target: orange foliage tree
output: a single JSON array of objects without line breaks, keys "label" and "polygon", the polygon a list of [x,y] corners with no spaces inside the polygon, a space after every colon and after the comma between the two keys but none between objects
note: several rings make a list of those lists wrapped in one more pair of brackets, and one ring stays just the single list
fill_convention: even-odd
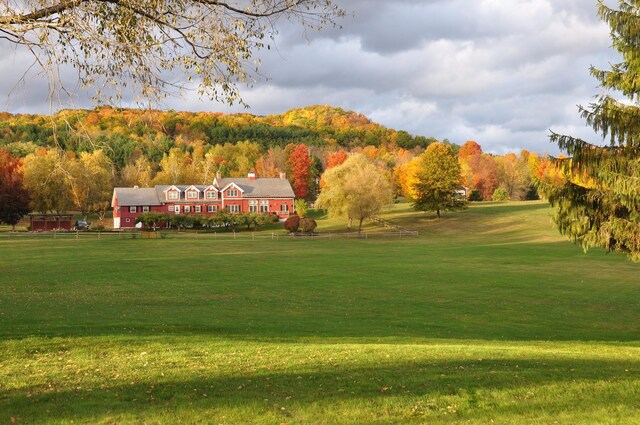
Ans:
[{"label": "orange foliage tree", "polygon": [[337,152],[331,153],[327,156],[327,164],[326,169],[334,168],[335,167],[345,162],[348,157],[348,154],[343,150],[338,150]]},{"label": "orange foliage tree", "polygon": [[310,194],[310,187],[312,175],[311,167],[313,163],[308,147],[303,144],[298,144],[293,150],[289,156],[288,161],[288,165],[291,172],[292,185],[294,193],[297,198],[307,198]]}]

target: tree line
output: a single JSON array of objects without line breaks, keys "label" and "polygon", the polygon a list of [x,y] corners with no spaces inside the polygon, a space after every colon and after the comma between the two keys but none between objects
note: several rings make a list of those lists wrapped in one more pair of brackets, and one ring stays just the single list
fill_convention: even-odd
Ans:
[{"label": "tree line", "polygon": [[[437,175],[445,169],[442,164],[427,167],[424,156],[428,151],[434,160],[452,156],[456,171],[447,171],[447,178],[439,178],[440,182],[449,181],[458,190],[465,190],[470,201],[501,199],[537,199],[537,181],[543,180],[555,186],[563,178],[550,159],[527,151],[500,156],[484,153],[478,143],[471,140],[460,146],[430,138],[418,143],[403,146],[398,141],[418,138],[378,126],[361,115],[327,107],[310,107],[271,117],[256,117],[246,114],[157,113],[160,120],[151,120],[148,115],[156,112],[102,108],[92,111],[66,111],[59,113],[74,125],[73,131],[58,133],[58,140],[11,141],[26,134],[16,130],[16,122],[37,121],[43,117],[6,115],[0,130],[14,135],[2,141],[4,175],[11,173],[13,181],[3,180],[3,186],[21,187],[24,191],[20,199],[29,199],[24,211],[57,212],[76,210],[85,215],[92,213],[103,219],[109,210],[113,187],[149,187],[162,184],[210,184],[218,172],[227,177],[243,177],[253,170],[258,177],[277,177],[283,172],[291,183],[297,198],[328,205],[327,196],[333,181],[338,182],[344,199],[353,198],[353,194],[374,187],[385,193],[382,197],[366,201],[381,206],[384,200],[403,198],[415,201],[417,194],[427,192],[417,184],[428,175]],[[256,121],[305,129],[324,135],[323,143],[309,144],[298,142],[265,147],[264,141],[245,140],[212,144],[194,136],[196,128],[200,135],[207,133],[205,123],[224,121],[229,128],[241,128]],[[337,143],[336,133],[355,134],[359,132],[365,139],[374,138],[374,144],[345,146]],[[339,212],[361,221],[363,216],[354,209],[367,210],[360,204]],[[460,197],[452,191],[447,204],[433,210],[454,208]],[[132,118],[140,119],[148,117],[146,132],[137,130]],[[343,163],[360,174],[345,180]],[[81,127],[89,138],[78,144]],[[151,139],[157,142],[158,152],[148,148]],[[30,135],[48,135],[48,131],[32,130]],[[362,183],[378,174],[380,178],[369,185]],[[90,136],[91,128],[101,129]],[[419,208],[430,208],[428,202]],[[10,224],[14,219],[1,220]],[[102,143],[108,139],[114,144]]]}]

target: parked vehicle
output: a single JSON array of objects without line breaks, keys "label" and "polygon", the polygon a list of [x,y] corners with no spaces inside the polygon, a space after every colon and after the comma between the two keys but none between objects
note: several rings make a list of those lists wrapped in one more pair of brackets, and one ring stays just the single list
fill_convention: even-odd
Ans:
[{"label": "parked vehicle", "polygon": [[88,230],[90,226],[90,225],[88,222],[84,221],[76,221],[74,226],[73,229],[74,230]]}]

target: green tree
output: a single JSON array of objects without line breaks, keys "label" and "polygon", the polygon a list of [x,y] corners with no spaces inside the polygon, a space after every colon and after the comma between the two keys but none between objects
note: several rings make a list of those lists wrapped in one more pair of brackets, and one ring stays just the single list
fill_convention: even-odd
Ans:
[{"label": "green tree", "polygon": [[145,98],[159,98],[176,90],[176,79],[167,80],[168,75],[182,74],[185,82],[197,81],[202,94],[228,103],[240,100],[236,84],[259,77],[254,56],[256,52],[269,47],[268,41],[277,33],[277,20],[296,21],[305,27],[320,28],[333,24],[344,12],[329,0],[263,0],[195,1],[157,0],[151,3],[140,0],[117,0],[102,2],[83,0],[72,1],[64,0],[16,2],[12,0],[0,0],[0,45],[4,44],[4,51],[23,44],[35,57],[36,61],[52,79],[52,87],[60,89],[59,63],[69,64],[77,70],[82,87],[95,87],[97,97],[105,98],[99,89],[107,85],[116,88],[115,101],[123,89]]},{"label": "green tree", "polygon": [[[598,14],[610,27],[614,47],[621,55],[622,61],[605,70],[591,67],[590,74],[598,80],[604,91],[587,107],[579,107],[580,114],[595,131],[601,133],[604,140],[608,140],[608,145],[602,146],[569,136],[552,133],[551,140],[568,153],[569,158],[558,161],[568,178],[565,184],[559,187],[542,184],[539,189],[555,208],[555,220],[560,232],[581,245],[585,251],[590,247],[598,246],[608,250],[624,252],[634,261],[640,261],[640,106],[638,102],[640,95],[638,53],[640,49],[640,2],[636,0],[619,0],[617,9],[613,9],[598,1]],[[610,92],[623,94],[630,102],[620,101],[612,96]]]},{"label": "green tree", "polygon": [[463,209],[466,203],[463,196],[458,192],[461,188],[461,168],[457,158],[450,146],[444,143],[438,142],[430,145],[419,159],[412,184],[413,207],[417,210],[424,211],[436,211],[438,219],[442,211]]},{"label": "green tree", "polygon": [[146,212],[140,214],[135,221],[137,223],[141,223],[146,228],[156,230],[156,229],[160,223],[166,223],[170,221],[170,217],[168,213],[154,212]]},{"label": "green tree", "polygon": [[362,154],[353,154],[344,163],[328,170],[322,175],[322,189],[317,201],[318,206],[326,208],[331,216],[340,217],[346,216],[349,220],[349,229],[351,226],[351,222],[354,218],[359,221],[358,232],[361,232],[363,220],[371,217],[393,201],[393,195],[392,186],[389,178],[384,171]]}]

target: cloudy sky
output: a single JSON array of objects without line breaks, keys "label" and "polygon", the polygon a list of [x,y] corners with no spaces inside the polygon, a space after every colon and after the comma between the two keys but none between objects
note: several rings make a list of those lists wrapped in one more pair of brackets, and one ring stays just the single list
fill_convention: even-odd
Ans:
[{"label": "cloudy sky", "polygon": [[[542,153],[558,153],[548,140],[549,130],[598,141],[599,137],[586,128],[577,111],[577,104],[586,105],[600,90],[588,71],[590,65],[605,69],[619,58],[610,48],[609,29],[597,18],[594,0],[340,0],[343,7],[352,14],[340,21],[343,27],[310,34],[297,27],[282,27],[273,49],[262,54],[262,73],[270,78],[240,92],[251,108],[248,112],[259,115],[273,114],[308,105],[327,104],[359,112],[388,127],[462,144],[467,140],[477,140],[485,151],[499,154],[526,149]],[[45,80],[15,85],[31,62],[0,43],[4,52],[0,59],[0,110],[24,113],[48,113],[50,109]],[[179,110],[235,112],[243,109],[199,99],[193,92],[169,101],[167,107]],[[78,98],[74,107],[91,107],[90,103]]]}]

